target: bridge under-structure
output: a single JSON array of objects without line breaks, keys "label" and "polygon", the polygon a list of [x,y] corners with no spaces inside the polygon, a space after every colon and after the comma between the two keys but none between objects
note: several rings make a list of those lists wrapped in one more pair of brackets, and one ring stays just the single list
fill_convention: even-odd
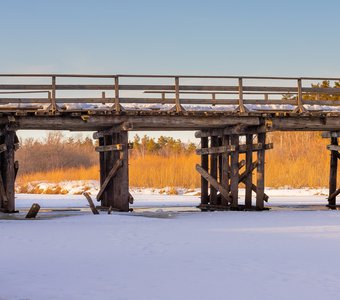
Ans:
[{"label": "bridge under-structure", "polygon": [[[266,141],[266,133],[278,131],[323,131],[323,138],[330,138],[330,144],[329,207],[336,208],[336,197],[340,192],[337,188],[337,167],[340,156],[338,140],[340,133],[340,90],[337,84],[340,78],[225,76],[126,75],[32,74],[0,74],[0,211],[10,213],[15,212],[15,179],[20,165],[15,159],[15,152],[19,146],[16,130],[51,130],[94,131],[94,138],[99,140],[95,150],[99,152],[100,174],[100,189],[97,199],[102,207],[127,212],[133,199],[129,192],[128,160],[129,152],[128,131],[135,130],[181,131],[196,130],[195,134],[201,141],[197,154],[201,156],[201,163],[195,167],[201,176],[201,203],[199,207],[203,210],[231,210],[250,209],[263,210],[268,197],[265,193],[265,153],[274,146]],[[239,187],[242,182],[245,187],[245,202],[239,201]],[[256,200],[251,200],[255,192]],[[320,85],[321,81],[329,84]]]}]

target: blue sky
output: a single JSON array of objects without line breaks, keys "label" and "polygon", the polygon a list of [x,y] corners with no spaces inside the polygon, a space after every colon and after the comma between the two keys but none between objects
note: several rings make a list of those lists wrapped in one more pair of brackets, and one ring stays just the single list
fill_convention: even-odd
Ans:
[{"label": "blue sky", "polygon": [[0,5],[0,57],[1,73],[20,72],[97,73],[149,73],[160,74],[261,75],[313,76],[339,76],[340,63],[338,59],[340,28],[340,1],[274,1],[259,0],[229,1],[149,1],[67,0],[50,1],[44,0],[1,0]]}]

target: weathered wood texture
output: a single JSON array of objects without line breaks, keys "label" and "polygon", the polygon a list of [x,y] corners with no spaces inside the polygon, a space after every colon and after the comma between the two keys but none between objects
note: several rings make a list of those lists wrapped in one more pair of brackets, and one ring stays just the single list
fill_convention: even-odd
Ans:
[{"label": "weathered wood texture", "polygon": [[[209,200],[208,186],[208,182],[206,178],[205,177],[201,175],[201,204],[208,204]],[[208,155],[206,154],[202,154],[201,157],[201,166],[203,170],[207,172],[209,163],[208,160]],[[208,146],[208,138],[206,137],[202,137],[201,140],[201,147],[203,148],[207,148]]]},{"label": "weathered wood texture", "polygon": [[338,160],[338,138],[336,137],[331,137],[331,145],[329,146],[333,146],[333,148],[327,147],[331,150],[330,159],[330,166],[329,187],[329,196],[328,201],[330,206],[335,206],[336,204],[336,192],[337,180]]},{"label": "weathered wood texture", "polygon": [[[229,152],[225,151],[227,152],[222,153],[222,163],[220,167],[221,169],[221,184],[224,189],[229,193],[230,189],[229,184],[230,175],[230,171],[229,162],[230,156]],[[229,136],[225,135],[223,135],[222,140],[222,146],[227,147],[229,144],[230,140]],[[221,205],[226,206],[224,205],[228,205],[228,201],[229,203],[230,201],[229,197],[227,198],[222,195],[221,200]]]},{"label": "weathered wood texture", "polygon": [[[201,175],[201,176],[205,178],[215,190],[220,192],[226,200],[227,198],[230,203],[231,200],[229,196],[228,192],[218,181],[205,170],[199,165],[196,165],[196,169]],[[213,204],[211,205],[215,205],[217,204]],[[217,199],[217,196],[216,197]]]},{"label": "weathered wood texture", "polygon": [[123,131],[117,132],[115,131],[105,130],[105,132],[99,132],[94,135],[95,137],[99,137],[99,146],[96,148],[99,149],[100,170],[101,178],[100,180],[101,186],[100,190],[97,196],[97,200],[101,202],[101,207],[112,207],[113,210],[122,211],[129,211],[129,204],[132,200],[129,191],[128,164],[128,131]]},{"label": "weathered wood texture", "polygon": [[239,176],[239,169],[238,165],[239,157],[239,135],[231,135],[231,145],[235,146],[235,151],[231,152],[231,156],[230,177],[230,187],[232,202],[231,207],[234,208],[238,208],[238,196]]},{"label": "weathered wood texture", "polygon": [[17,171],[14,157],[16,148],[15,149],[15,144],[17,140],[15,131],[11,130],[5,130],[3,135],[0,137],[1,143],[6,144],[6,150],[0,153],[0,184],[1,210],[7,212],[15,212],[15,180]]},{"label": "weathered wood texture", "polygon": [[245,206],[248,208],[252,206],[252,159],[253,153],[251,147],[251,146],[253,142],[253,135],[251,134],[247,134],[246,137],[246,143],[247,147],[246,154],[246,169],[247,175],[245,181]]},{"label": "weathered wood texture", "polygon": [[[261,149],[258,151],[258,155],[257,162],[258,160],[257,173],[257,182],[256,203],[256,208],[260,210],[264,209],[264,194],[265,182],[264,184],[265,176],[265,149]],[[258,136],[258,143],[265,144],[266,138],[266,134],[264,133],[259,133]]]},{"label": "weathered wood texture", "polygon": [[[218,167],[217,154],[211,154],[210,157],[210,176],[217,181],[217,176],[218,172],[217,167]],[[217,204],[217,190],[214,185],[210,184],[210,204],[215,205]],[[214,136],[212,137],[211,138],[211,148],[218,147],[218,137]]]}]

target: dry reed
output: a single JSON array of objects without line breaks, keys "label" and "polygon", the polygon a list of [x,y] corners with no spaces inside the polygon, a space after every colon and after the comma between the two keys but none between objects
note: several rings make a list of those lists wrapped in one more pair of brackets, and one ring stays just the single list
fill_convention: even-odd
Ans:
[{"label": "dry reed", "polygon": [[[285,186],[294,187],[328,187],[329,159],[329,151],[325,149],[328,141],[320,138],[320,133],[276,133],[269,136],[269,140],[274,142],[274,150],[267,151],[266,162],[266,186],[271,187],[281,187]],[[195,164],[199,163],[200,157],[194,154],[187,155],[183,154],[166,157],[158,155],[148,154],[144,156],[131,156],[129,161],[130,165],[129,169],[130,185],[136,187],[149,187],[154,188],[173,187],[196,188],[200,186],[200,178],[195,169]],[[99,170],[98,166],[60,169],[44,172],[39,172],[19,175],[18,184],[26,184],[29,182],[42,180],[52,182],[58,182],[68,180],[94,180],[99,178]]]}]

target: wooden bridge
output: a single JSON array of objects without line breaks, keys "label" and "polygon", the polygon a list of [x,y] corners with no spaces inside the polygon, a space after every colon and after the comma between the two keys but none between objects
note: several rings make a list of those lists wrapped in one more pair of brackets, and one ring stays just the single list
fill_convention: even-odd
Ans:
[{"label": "wooden bridge", "polygon": [[[264,190],[265,152],[274,146],[266,143],[266,133],[272,131],[324,131],[324,137],[330,139],[331,143],[328,148],[331,152],[330,166],[329,207],[336,207],[336,197],[340,192],[336,187],[337,173],[337,161],[340,156],[338,142],[340,131],[340,87],[323,87],[317,84],[323,81],[334,83],[339,82],[340,78],[320,78],[208,76],[136,75],[11,74],[0,74],[0,210],[6,212],[15,212],[15,199],[14,186],[19,164],[15,159],[15,150],[19,148],[16,130],[38,129],[49,130],[94,131],[94,138],[99,140],[99,145],[95,150],[99,152],[101,188],[96,199],[101,202],[101,206],[128,212],[132,198],[129,192],[128,173],[128,131],[133,130],[196,130],[196,137],[201,139],[201,148],[196,151],[201,157],[201,164],[195,167],[201,176],[201,210],[230,209],[264,209],[264,202],[268,200]],[[240,183],[244,183],[246,191],[244,205],[239,203],[238,191]],[[256,192],[256,202],[253,206],[252,192]],[[256,177],[252,175],[256,170]]]}]

